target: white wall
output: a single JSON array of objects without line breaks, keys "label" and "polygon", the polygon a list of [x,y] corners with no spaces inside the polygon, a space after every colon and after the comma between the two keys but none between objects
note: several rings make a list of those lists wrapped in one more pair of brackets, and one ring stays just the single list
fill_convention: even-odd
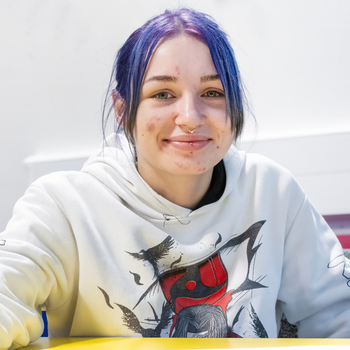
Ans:
[{"label": "white wall", "polygon": [[[23,193],[29,181],[29,170],[24,163],[24,159],[60,159],[68,157],[81,159],[88,156],[101,142],[101,107],[115,53],[130,33],[150,17],[166,8],[184,4],[212,14],[230,34],[248,91],[253,111],[258,123],[258,128],[248,127],[242,147],[250,148],[253,144],[256,152],[270,153],[261,142],[285,138],[297,142],[301,136],[306,149],[318,151],[311,135],[335,135],[350,132],[350,67],[350,0],[213,0],[187,1],[133,0],[124,1],[112,0],[2,0],[0,6],[0,230],[5,227],[15,202]],[[335,168],[350,163],[348,152],[340,152]],[[287,146],[277,158],[292,159],[295,149]],[[322,188],[324,200],[334,202],[331,188]],[[328,145],[329,153],[339,154],[340,144],[334,142]],[[317,172],[324,159],[312,157]],[[326,215],[340,208],[331,205],[323,210]],[[343,212],[350,212],[349,200],[342,205]],[[301,149],[298,153],[302,165],[305,158]],[[349,189],[349,181],[344,183]]]}]

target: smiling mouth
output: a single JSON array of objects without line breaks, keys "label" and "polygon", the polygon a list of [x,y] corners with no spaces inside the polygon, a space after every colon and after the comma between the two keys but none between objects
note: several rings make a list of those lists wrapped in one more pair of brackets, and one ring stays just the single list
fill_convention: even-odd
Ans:
[{"label": "smiling mouth", "polygon": [[196,151],[201,149],[208,145],[212,140],[212,139],[184,140],[169,139],[165,139],[164,142],[169,145],[175,148],[185,151]]}]

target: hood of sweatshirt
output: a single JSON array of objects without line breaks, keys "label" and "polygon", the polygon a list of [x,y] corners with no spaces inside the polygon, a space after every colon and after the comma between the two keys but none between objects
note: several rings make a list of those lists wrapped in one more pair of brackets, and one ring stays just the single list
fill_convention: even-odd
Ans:
[{"label": "hood of sweatshirt", "polygon": [[[168,216],[173,216],[180,220],[186,219],[192,212],[192,210],[182,207],[171,202],[154,191],[143,179],[138,172],[135,163],[134,151],[128,142],[124,134],[118,134],[112,133],[103,144],[87,161],[83,166],[82,171],[90,174],[116,194],[133,210],[144,216],[156,219],[164,220]],[[225,190],[219,201],[221,201],[233,191],[236,181],[240,175],[245,161],[245,153],[237,150],[233,145],[225,156],[224,159],[227,181]],[[210,210],[210,204],[196,210]]]}]

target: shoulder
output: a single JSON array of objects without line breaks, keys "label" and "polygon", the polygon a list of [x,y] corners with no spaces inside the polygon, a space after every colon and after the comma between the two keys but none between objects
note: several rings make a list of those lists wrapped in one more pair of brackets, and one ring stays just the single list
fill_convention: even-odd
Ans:
[{"label": "shoulder", "polygon": [[281,193],[292,192],[296,193],[297,191],[301,197],[304,197],[304,192],[298,183],[294,176],[289,170],[272,160],[264,156],[257,154],[253,154],[248,153],[247,156],[246,167],[247,173],[253,173],[255,177],[257,182],[261,182],[264,187],[274,188]]},{"label": "shoulder", "polygon": [[13,212],[13,216],[18,218],[27,216],[31,218],[32,222],[43,221],[50,223],[51,226],[53,222],[61,222],[72,213],[75,213],[77,208],[81,207],[85,203],[86,199],[93,201],[96,193],[101,192],[101,188],[96,188],[100,183],[87,174],[76,171],[64,171],[51,173],[40,178],[31,184],[20,199],[16,203]]},{"label": "shoulder", "polygon": [[234,176],[237,180],[239,185],[243,188],[247,188],[262,192],[275,193],[280,195],[284,195],[288,193],[293,193],[302,199],[305,195],[303,190],[300,186],[293,175],[289,170],[270,159],[260,154],[248,153],[235,149],[231,158],[225,164],[228,174],[228,178],[230,178],[230,174],[237,171],[237,164],[240,164],[239,169],[240,167],[239,173]]},{"label": "shoulder", "polygon": [[61,171],[59,172],[54,172],[43,176],[38,179],[31,184],[27,190],[25,194],[26,195],[30,194],[38,196],[45,196],[50,197],[54,199],[68,197],[73,198],[75,193],[82,193],[86,189],[91,187],[96,181],[93,177],[86,173],[79,171]]},{"label": "shoulder", "polygon": [[79,186],[79,185],[89,181],[90,176],[86,173],[79,171],[57,171],[59,172],[54,172],[43,176],[39,178],[30,185],[35,187],[48,188],[46,189],[55,188],[58,186]]},{"label": "shoulder", "polygon": [[289,170],[272,160],[262,155],[253,153],[246,153],[246,158],[245,167],[244,167],[247,172],[252,172],[260,175],[261,176],[267,175],[271,176],[275,176],[279,178],[284,178],[289,180],[294,179],[293,175]]},{"label": "shoulder", "polygon": [[232,147],[224,159],[225,167],[229,172],[240,172],[239,176],[261,176],[259,177],[267,176],[271,176],[280,178],[293,179],[293,176],[290,171],[272,160],[260,154],[252,153],[248,153],[239,150],[234,147]]}]

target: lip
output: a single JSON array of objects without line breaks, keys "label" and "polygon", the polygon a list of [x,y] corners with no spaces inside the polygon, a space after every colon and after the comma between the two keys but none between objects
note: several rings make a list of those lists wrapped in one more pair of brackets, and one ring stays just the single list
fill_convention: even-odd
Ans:
[{"label": "lip", "polygon": [[185,151],[195,151],[199,150],[203,148],[209,143],[213,140],[209,137],[202,135],[178,135],[180,136],[175,136],[168,139],[163,139],[166,144],[178,149]]}]

